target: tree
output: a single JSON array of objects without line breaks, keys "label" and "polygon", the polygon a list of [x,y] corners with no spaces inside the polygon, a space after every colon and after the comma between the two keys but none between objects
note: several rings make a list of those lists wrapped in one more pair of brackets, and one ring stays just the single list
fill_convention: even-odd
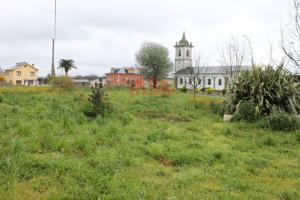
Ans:
[{"label": "tree", "polygon": [[293,0],[293,11],[291,12],[290,17],[289,24],[283,29],[282,27],[281,36],[282,34],[281,44],[282,50],[289,60],[299,68],[300,66],[300,0]]},{"label": "tree", "polygon": [[103,86],[102,79],[100,79],[100,84],[96,84],[95,87],[92,87],[92,92],[89,96],[88,102],[89,100],[89,104],[88,106],[84,112],[85,115],[89,117],[94,118],[99,117],[97,116],[103,117],[107,114],[110,113],[111,109],[107,95]]},{"label": "tree", "polygon": [[61,59],[59,63],[59,65],[58,69],[64,70],[67,78],[68,76],[68,72],[73,69],[77,69],[77,66],[76,68],[74,60],[70,59],[71,60]]},{"label": "tree", "polygon": [[228,81],[232,82],[234,81],[237,75],[238,74],[239,74],[241,70],[243,65],[244,65],[248,58],[247,42],[244,38],[241,42],[236,38],[232,37],[227,45],[223,46],[222,50],[221,59],[221,64],[223,67],[224,73],[230,80]]},{"label": "tree", "polygon": [[195,59],[195,63],[194,67],[192,67],[190,66],[184,69],[184,73],[188,79],[188,84],[191,88],[193,91],[193,95],[195,98],[197,91],[197,90],[201,85],[203,80],[203,87],[205,87],[205,80],[207,75],[208,69],[207,65],[202,63],[202,60],[200,54],[196,60]]},{"label": "tree", "polygon": [[152,79],[154,88],[156,89],[157,87],[157,82],[159,78],[161,78],[165,77],[170,70],[172,66],[172,64],[169,57],[169,53],[167,48],[159,44],[155,43],[144,43],[141,48],[136,54],[136,60],[143,68],[143,72],[145,76]]}]

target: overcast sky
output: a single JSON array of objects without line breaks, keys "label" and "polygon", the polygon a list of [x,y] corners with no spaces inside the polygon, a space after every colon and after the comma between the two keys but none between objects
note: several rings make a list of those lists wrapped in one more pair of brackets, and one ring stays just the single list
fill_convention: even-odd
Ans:
[{"label": "overcast sky", "polygon": [[[270,57],[270,45],[273,44],[273,52],[274,58],[278,59],[282,56],[279,48],[280,36],[280,28],[290,7],[289,0],[105,0],[58,0],[56,62],[61,58],[73,58],[78,66],[78,70],[72,71],[71,75],[84,75],[93,74],[102,75],[114,66],[132,66],[136,65],[134,53],[140,48],[142,43],[148,41],[160,43],[169,49],[171,59],[174,59],[174,44],[181,39],[184,30],[188,40],[194,44],[196,54],[200,53],[206,58],[210,65],[219,65],[222,44],[226,43],[231,36],[238,36],[247,35],[251,40],[254,53],[254,57],[257,62],[268,62]],[[51,39],[53,35],[53,16],[54,0],[0,0],[0,66],[4,68],[12,66],[17,62],[25,61],[29,63],[34,63],[40,70],[39,75],[45,75],[50,72],[51,58]]]}]

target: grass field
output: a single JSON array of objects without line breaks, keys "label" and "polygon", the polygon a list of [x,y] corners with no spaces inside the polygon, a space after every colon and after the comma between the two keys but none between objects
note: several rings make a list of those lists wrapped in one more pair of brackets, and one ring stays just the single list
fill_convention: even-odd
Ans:
[{"label": "grass field", "polygon": [[0,88],[0,199],[6,200],[25,199],[165,199],[280,199],[285,200],[300,199],[300,132],[282,133],[261,129],[258,124],[236,123],[224,123],[220,117],[209,112],[209,97],[198,97],[197,101],[192,101],[191,94],[175,93],[170,97],[131,96],[128,90],[115,90],[107,91],[112,102],[113,112],[109,117],[92,120],[87,119],[82,113],[89,91],[79,89],[66,92],[45,89]]}]

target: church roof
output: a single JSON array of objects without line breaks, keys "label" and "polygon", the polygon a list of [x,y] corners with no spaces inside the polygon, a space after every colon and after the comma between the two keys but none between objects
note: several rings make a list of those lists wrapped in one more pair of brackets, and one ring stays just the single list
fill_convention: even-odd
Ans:
[{"label": "church roof", "polygon": [[178,42],[180,43],[176,43],[175,47],[184,46],[192,46],[192,43],[188,43],[190,42],[186,39],[185,32],[183,32],[183,36],[182,39]]},{"label": "church roof", "polygon": [[[199,72],[199,74],[220,74],[220,75],[224,74],[224,71],[225,67],[223,66],[209,66],[205,67],[193,67],[193,71],[195,72]],[[190,73],[191,67],[187,67],[189,68],[182,69],[176,72],[178,73],[175,74],[179,75],[186,74]],[[241,66],[242,70],[245,70],[250,69],[250,66]]]}]

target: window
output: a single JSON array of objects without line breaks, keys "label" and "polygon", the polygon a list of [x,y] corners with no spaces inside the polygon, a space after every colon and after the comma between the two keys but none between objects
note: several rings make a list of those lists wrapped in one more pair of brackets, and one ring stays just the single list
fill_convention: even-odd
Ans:
[{"label": "window", "polygon": [[186,56],[189,57],[190,55],[190,51],[188,49],[186,52]]},{"label": "window", "polygon": [[178,52],[178,57],[181,57],[182,52],[180,48]]},{"label": "window", "polygon": [[30,72],[30,76],[35,76],[35,72]]},{"label": "window", "polygon": [[189,84],[192,84],[192,79],[189,79]]},{"label": "window", "polygon": [[180,84],[183,84],[183,80],[184,79],[180,78]]},{"label": "window", "polygon": [[17,76],[21,76],[21,71],[17,71]]},{"label": "window", "polygon": [[199,86],[201,84],[202,80],[200,78],[198,81]]},{"label": "window", "polygon": [[208,79],[208,85],[211,85],[211,79]]},{"label": "window", "polygon": [[222,84],[222,79],[219,79],[218,82],[219,86],[223,85]]}]

